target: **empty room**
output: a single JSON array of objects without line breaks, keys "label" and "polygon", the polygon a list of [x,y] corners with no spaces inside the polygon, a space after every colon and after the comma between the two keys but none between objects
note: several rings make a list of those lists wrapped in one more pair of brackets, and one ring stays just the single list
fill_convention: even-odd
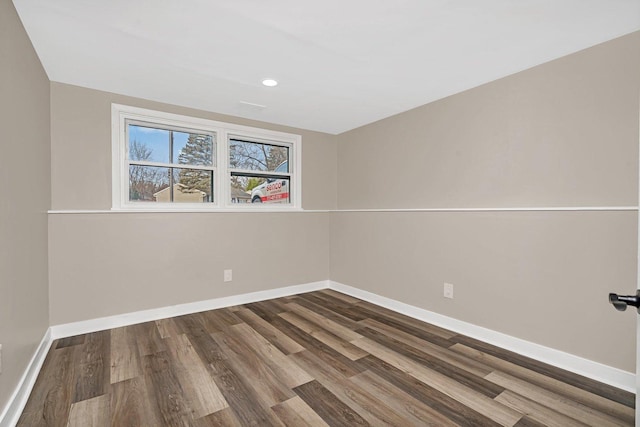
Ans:
[{"label": "empty room", "polygon": [[640,292],[638,288],[638,215],[640,123],[640,1],[632,0],[291,1],[147,1],[0,0],[0,113],[2,128],[0,227],[0,426],[519,426],[639,426],[636,407]]}]

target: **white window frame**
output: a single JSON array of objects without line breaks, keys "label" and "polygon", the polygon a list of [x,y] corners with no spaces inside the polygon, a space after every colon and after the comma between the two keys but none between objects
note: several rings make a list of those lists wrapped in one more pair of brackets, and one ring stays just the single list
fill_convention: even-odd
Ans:
[{"label": "white window frame", "polygon": [[[129,211],[249,211],[281,211],[302,210],[301,201],[301,136],[293,134],[251,127],[129,106],[113,103],[112,108],[112,210]],[[129,202],[129,175],[127,159],[127,131],[126,124],[128,120],[155,125],[187,129],[207,133],[215,133],[215,153],[216,163],[214,167],[213,203]],[[231,189],[230,182],[231,170],[229,166],[229,137],[238,137],[276,145],[283,145],[289,147],[290,204],[267,204],[251,203],[241,204],[231,203]],[[257,175],[268,173],[257,171]]]}]

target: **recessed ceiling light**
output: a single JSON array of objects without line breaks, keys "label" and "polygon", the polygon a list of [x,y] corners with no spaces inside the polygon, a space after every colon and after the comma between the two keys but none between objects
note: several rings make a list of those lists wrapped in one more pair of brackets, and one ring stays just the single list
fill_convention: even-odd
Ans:
[{"label": "recessed ceiling light", "polygon": [[278,83],[277,81],[273,79],[267,78],[268,79],[263,79],[262,82],[263,85],[269,87],[273,87],[278,85]]}]

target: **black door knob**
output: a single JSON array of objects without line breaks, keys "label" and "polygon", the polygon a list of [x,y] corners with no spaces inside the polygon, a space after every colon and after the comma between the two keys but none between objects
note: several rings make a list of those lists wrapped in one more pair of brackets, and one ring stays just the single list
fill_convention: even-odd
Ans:
[{"label": "black door knob", "polygon": [[625,311],[628,305],[636,307],[640,314],[640,290],[638,290],[635,295],[620,295],[613,293],[609,293],[609,302],[614,305],[615,308],[620,311]]}]

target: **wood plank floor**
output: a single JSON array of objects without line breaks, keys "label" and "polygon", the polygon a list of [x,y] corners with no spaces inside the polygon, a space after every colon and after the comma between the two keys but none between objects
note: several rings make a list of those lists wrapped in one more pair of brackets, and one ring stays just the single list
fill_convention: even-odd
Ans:
[{"label": "wood plank floor", "polygon": [[145,323],[58,340],[53,343],[18,425],[32,426],[327,426],[391,425],[396,426],[617,426],[634,424],[634,395],[501,349],[330,290],[326,290]]}]

